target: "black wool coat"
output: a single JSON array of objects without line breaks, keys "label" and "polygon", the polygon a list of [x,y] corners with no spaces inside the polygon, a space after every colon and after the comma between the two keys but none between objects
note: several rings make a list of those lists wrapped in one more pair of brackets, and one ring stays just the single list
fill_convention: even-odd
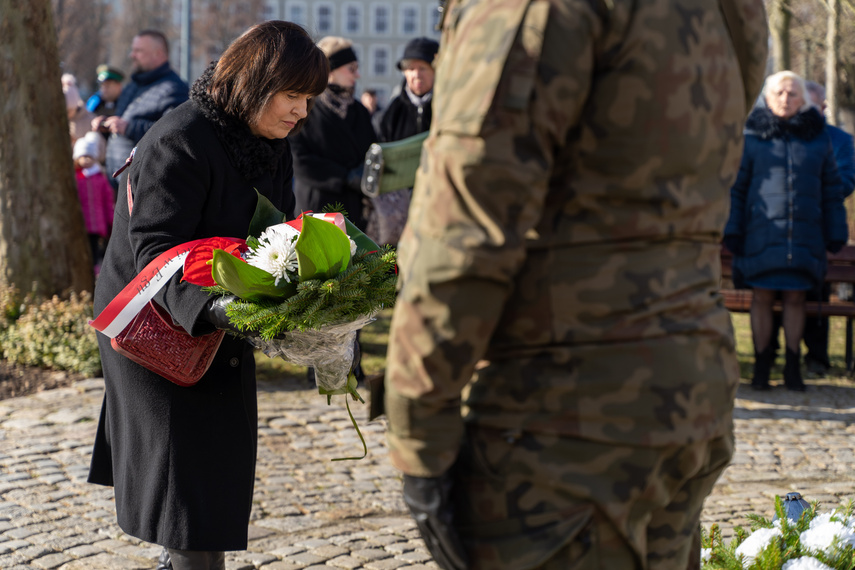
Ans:
[{"label": "black wool coat", "polygon": [[[106,390],[92,458],[89,482],[114,486],[119,526],[128,534],[152,543],[183,550],[245,550],[254,481],[257,441],[257,412],[255,363],[250,345],[227,334],[210,368],[195,387],[180,387],[113,351],[108,338],[98,333]],[[242,123],[219,122],[209,97],[198,99],[193,97],[157,122],[140,141],[128,173],[133,193],[133,211],[129,216],[125,175],[122,179],[112,234],[94,294],[96,316],[154,257],[173,246],[203,237],[220,236],[245,238],[257,202],[256,189],[284,212],[293,212],[291,145],[285,140],[270,141],[254,137]],[[196,335],[214,330],[201,316],[210,296],[198,286],[180,281],[181,271],[154,297],[184,329]]]},{"label": "black wool coat", "polygon": [[406,91],[406,80],[401,88],[400,94],[391,100],[387,109],[383,112],[379,125],[379,137],[382,142],[393,142],[419,134],[429,130],[432,118],[432,107],[430,102],[420,106],[415,105],[410,99]]},{"label": "black wool coat", "polygon": [[360,189],[348,186],[348,174],[363,166],[368,147],[377,140],[369,111],[357,100],[348,106],[346,115],[343,119],[327,106],[322,98],[318,98],[301,131],[291,139],[295,176],[296,216],[305,211],[321,212],[327,204],[341,203],[348,214],[348,219],[361,229],[365,230],[365,220],[363,216],[363,195]]}]

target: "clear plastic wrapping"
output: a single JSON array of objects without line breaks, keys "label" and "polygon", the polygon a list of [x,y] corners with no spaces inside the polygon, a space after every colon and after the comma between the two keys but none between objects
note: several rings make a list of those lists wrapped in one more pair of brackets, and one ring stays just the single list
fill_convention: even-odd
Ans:
[{"label": "clear plastic wrapping", "polygon": [[293,331],[283,334],[284,338],[265,340],[258,337],[248,337],[251,344],[269,357],[279,357],[299,365],[313,367],[315,371],[315,379],[317,386],[325,391],[331,392],[345,387],[353,363],[357,331],[374,320],[374,315],[366,315],[354,321],[324,326],[317,330]]}]

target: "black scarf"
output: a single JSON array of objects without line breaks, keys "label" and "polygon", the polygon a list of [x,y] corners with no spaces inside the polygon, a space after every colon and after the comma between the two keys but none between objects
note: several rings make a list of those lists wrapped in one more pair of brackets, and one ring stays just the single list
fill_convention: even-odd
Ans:
[{"label": "black scarf", "polygon": [[822,133],[825,128],[825,120],[817,109],[812,107],[805,111],[800,112],[788,119],[781,118],[773,113],[765,105],[759,104],[751,111],[745,125],[745,134],[752,134],[766,140],[788,136],[793,136],[806,141],[812,140]]},{"label": "black scarf", "polygon": [[319,96],[319,100],[323,103],[342,119],[346,117],[349,107],[355,101],[354,96],[354,87],[345,87],[335,84],[330,83],[325,91]]},{"label": "black scarf", "polygon": [[223,144],[233,164],[245,179],[250,180],[275,170],[283,154],[290,148],[285,139],[268,139],[254,135],[245,122],[227,113],[215,104],[208,92],[211,83],[216,62],[213,62],[191,87],[190,98],[196,105],[204,116],[214,124],[218,137]]}]

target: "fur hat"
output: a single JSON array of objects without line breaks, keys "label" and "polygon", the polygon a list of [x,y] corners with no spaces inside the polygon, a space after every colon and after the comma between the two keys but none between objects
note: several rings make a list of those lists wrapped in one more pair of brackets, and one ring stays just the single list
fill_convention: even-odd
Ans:
[{"label": "fur hat", "polygon": [[402,63],[406,60],[416,59],[425,61],[429,64],[433,64],[434,59],[439,47],[439,43],[432,39],[425,37],[420,37],[412,40],[406,44],[402,58],[397,64],[398,69],[402,71]]}]

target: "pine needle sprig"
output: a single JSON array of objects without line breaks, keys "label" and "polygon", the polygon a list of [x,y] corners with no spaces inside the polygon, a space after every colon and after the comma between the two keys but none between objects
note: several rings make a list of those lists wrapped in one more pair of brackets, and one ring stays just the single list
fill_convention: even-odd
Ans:
[{"label": "pine needle sprig", "polygon": [[[316,330],[327,324],[350,321],[365,315],[372,315],[384,308],[393,306],[396,298],[396,282],[395,265],[397,260],[395,251],[387,246],[375,252],[357,251],[349,267],[334,277],[325,280],[311,279],[299,282],[294,295],[281,302],[268,302],[262,301],[248,302],[236,300],[227,307],[227,316],[241,331],[256,332],[264,339],[268,340],[290,331]],[[212,287],[208,290],[213,293],[226,294],[224,288]]]},{"label": "pine needle sprig", "polygon": [[[752,514],[746,516],[751,522],[751,534],[738,526],[734,528],[734,536],[728,544],[723,540],[719,526],[714,523],[708,532],[702,530],[702,546],[704,551],[702,565],[702,570],[779,570],[789,561],[799,560],[796,564],[803,568],[816,567],[814,562],[804,562],[803,558],[810,557],[835,570],[852,570],[855,566],[855,548],[849,542],[843,543],[838,535],[823,549],[813,548],[801,543],[804,532],[811,530],[819,511],[819,503],[814,501],[805,509],[797,520],[788,519],[780,496],[775,498],[775,519],[771,520]],[[750,557],[737,550],[756,532],[773,528],[779,529],[780,534],[772,537],[761,547],[755,543],[756,556]],[[851,499],[847,505],[839,507],[830,514],[830,520],[839,522],[852,529],[855,522],[855,505]]]}]

